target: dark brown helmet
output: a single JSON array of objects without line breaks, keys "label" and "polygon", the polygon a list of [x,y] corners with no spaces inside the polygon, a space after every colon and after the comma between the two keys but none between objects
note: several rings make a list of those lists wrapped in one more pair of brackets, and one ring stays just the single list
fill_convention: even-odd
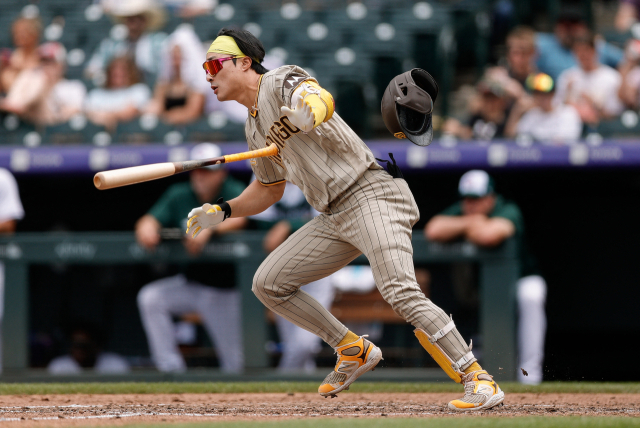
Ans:
[{"label": "dark brown helmet", "polygon": [[433,138],[432,117],[433,105],[438,93],[438,86],[434,78],[423,69],[416,68],[397,76],[390,82],[386,89],[382,99],[381,108],[383,120],[388,130],[397,138],[406,138],[418,146],[426,146],[430,144]]}]

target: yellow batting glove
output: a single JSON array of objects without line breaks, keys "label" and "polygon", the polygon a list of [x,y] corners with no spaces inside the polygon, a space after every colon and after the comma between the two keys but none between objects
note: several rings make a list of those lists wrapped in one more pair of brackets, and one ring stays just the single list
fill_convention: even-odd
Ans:
[{"label": "yellow batting glove", "polygon": [[206,203],[201,207],[191,210],[188,215],[187,227],[186,234],[191,235],[192,238],[196,238],[203,229],[214,227],[221,223],[225,218],[225,211],[218,205],[213,205]]}]

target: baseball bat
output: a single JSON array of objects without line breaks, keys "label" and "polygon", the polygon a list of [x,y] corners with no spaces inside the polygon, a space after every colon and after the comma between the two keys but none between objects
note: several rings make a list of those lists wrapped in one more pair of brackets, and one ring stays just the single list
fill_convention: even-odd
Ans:
[{"label": "baseball bat", "polygon": [[93,181],[96,188],[102,190],[125,186],[167,177],[175,174],[193,170],[198,168],[261,157],[273,156],[277,155],[279,151],[277,145],[273,144],[261,149],[207,159],[199,160],[192,160],[180,162],[168,162],[144,165],[100,172],[95,175]]}]

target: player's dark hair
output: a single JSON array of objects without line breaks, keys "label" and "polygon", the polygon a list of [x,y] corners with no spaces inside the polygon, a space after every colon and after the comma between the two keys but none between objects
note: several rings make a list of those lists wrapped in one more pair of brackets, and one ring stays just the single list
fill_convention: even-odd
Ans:
[{"label": "player's dark hair", "polygon": [[265,50],[260,40],[248,31],[240,29],[222,28],[217,35],[220,36],[229,36],[234,39],[239,49],[246,55],[252,59],[251,68],[259,74],[264,74],[269,71],[261,64],[265,55]]}]

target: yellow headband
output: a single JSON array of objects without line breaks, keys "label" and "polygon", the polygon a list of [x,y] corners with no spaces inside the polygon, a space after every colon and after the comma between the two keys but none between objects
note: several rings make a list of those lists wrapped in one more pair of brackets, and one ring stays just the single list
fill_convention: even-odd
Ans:
[{"label": "yellow headband", "polygon": [[[240,49],[237,45],[235,39],[230,36],[218,36],[212,43],[208,49],[207,53],[215,53],[232,55],[235,57],[244,57],[246,56]],[[252,59],[258,63],[261,63],[255,58]]]}]

